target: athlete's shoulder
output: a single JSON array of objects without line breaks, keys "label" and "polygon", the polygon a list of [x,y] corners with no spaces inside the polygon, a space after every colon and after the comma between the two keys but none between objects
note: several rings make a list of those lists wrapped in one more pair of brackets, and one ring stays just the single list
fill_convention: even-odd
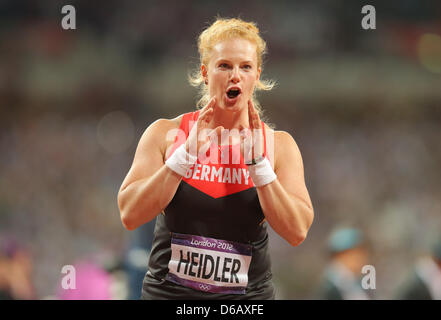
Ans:
[{"label": "athlete's shoulder", "polygon": [[285,162],[288,163],[295,161],[301,161],[301,154],[297,144],[292,135],[288,132],[282,130],[278,130],[274,132],[274,148],[276,168],[277,166],[278,168],[280,164]]},{"label": "athlete's shoulder", "polygon": [[196,111],[192,111],[184,113],[179,115],[174,118],[168,119],[161,118],[155,121],[160,123],[158,125],[167,127],[168,126],[175,126],[179,127],[184,117],[188,119],[189,120],[196,120],[199,113],[199,110],[194,110]]},{"label": "athlete's shoulder", "polygon": [[173,129],[178,129],[183,116],[183,113],[174,118],[166,119],[168,118],[160,118],[152,122],[145,130],[140,139],[139,144],[141,147],[145,145],[150,146],[153,144],[159,146],[161,150],[164,150],[166,146],[165,144],[167,139],[167,135],[171,132],[176,131]]},{"label": "athlete's shoulder", "polygon": [[284,146],[287,145],[292,144],[296,144],[295,140],[294,139],[291,134],[286,131],[280,130],[274,130],[274,135],[275,141]]},{"label": "athlete's shoulder", "polygon": [[158,119],[153,122],[146,128],[145,132],[153,132],[158,133],[163,132],[167,132],[172,129],[179,128],[180,125],[183,118],[185,114],[181,114],[173,118],[162,118]]}]

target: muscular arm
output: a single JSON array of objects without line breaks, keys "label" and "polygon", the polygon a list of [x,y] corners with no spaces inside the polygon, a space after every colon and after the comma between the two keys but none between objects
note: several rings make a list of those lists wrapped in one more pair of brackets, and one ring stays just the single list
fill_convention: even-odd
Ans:
[{"label": "muscular arm", "polygon": [[259,200],[267,221],[276,232],[293,246],[299,245],[306,237],[308,231],[313,221],[314,213],[310,198],[305,184],[303,164],[300,152],[294,140],[291,135],[283,131],[279,131],[275,133],[274,141],[275,143],[275,165],[274,170],[277,175],[277,179],[272,182],[257,189]]},{"label": "muscular arm", "polygon": [[167,206],[175,194],[182,177],[167,167],[164,163],[164,157],[166,150],[166,136],[168,131],[176,127],[173,120],[160,119],[151,124],[140,139],[132,166],[122,184],[118,194],[118,204],[122,223],[126,229],[133,230],[145,223],[149,222]]}]

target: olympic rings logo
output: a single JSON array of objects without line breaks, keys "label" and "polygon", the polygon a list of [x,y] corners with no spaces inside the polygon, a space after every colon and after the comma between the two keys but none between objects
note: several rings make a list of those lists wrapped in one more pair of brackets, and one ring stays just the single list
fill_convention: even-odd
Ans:
[{"label": "olympic rings logo", "polygon": [[208,291],[211,287],[210,285],[200,284],[199,285],[199,289],[203,290],[204,291]]}]

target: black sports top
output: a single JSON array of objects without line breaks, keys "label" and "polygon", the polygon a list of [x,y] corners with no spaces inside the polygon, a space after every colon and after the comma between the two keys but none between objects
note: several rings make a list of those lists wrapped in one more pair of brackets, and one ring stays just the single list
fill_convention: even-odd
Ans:
[{"label": "black sports top", "polygon": [[[222,163],[220,154],[218,164],[201,164],[199,160],[184,176],[172,200],[162,214],[157,215],[153,243],[149,259],[149,269],[144,279],[141,299],[274,299],[266,221],[260,205],[256,189],[248,173],[247,166],[240,156],[240,164],[231,160],[232,146],[217,147],[225,153],[225,148],[229,148],[230,160],[227,164]],[[184,113],[180,126],[186,137],[199,116],[199,111]],[[177,136],[173,146],[172,152],[185,141]],[[264,126],[262,121],[265,149],[266,157],[266,138]]]}]

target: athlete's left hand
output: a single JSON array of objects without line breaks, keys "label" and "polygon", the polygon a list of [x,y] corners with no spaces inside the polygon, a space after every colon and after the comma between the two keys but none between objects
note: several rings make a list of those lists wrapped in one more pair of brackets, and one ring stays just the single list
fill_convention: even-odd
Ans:
[{"label": "athlete's left hand", "polygon": [[244,159],[245,164],[250,164],[253,159],[257,159],[263,156],[264,150],[264,141],[262,123],[260,119],[259,115],[253,104],[251,100],[248,101],[248,106],[249,128],[247,128],[242,125],[239,127],[241,139],[241,153]]}]

